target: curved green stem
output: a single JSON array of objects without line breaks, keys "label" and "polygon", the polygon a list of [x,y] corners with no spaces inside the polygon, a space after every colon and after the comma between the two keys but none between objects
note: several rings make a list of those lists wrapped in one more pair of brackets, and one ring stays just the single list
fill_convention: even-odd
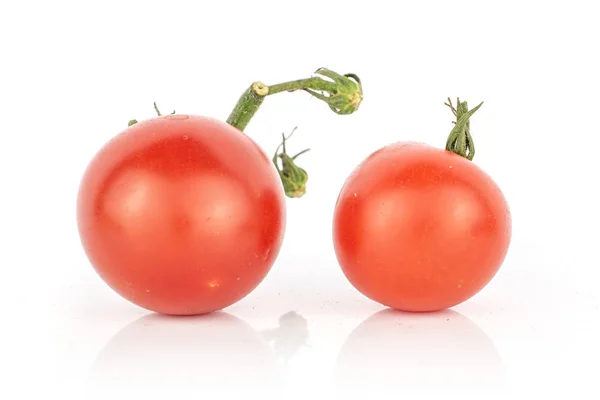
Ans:
[{"label": "curved green stem", "polygon": [[314,77],[296,80],[273,85],[267,85],[258,81],[253,83],[241,96],[226,122],[242,131],[246,128],[248,124],[260,107],[266,96],[284,92],[290,92],[302,90],[327,103],[332,111],[338,114],[350,114],[356,111],[362,101],[362,86],[359,78],[354,74],[340,75],[323,67],[314,72],[331,80],[326,80],[321,77]]},{"label": "curved green stem", "polygon": [[[227,123],[243,132],[264,101],[267,96],[283,92],[291,92],[301,90],[326,103],[333,112],[342,115],[352,114],[358,109],[363,99],[362,85],[358,76],[354,74],[341,75],[325,68],[321,68],[314,72],[319,75],[308,78],[290,81],[272,85],[267,85],[259,81],[254,82],[241,96],[227,119]],[[305,170],[295,164],[296,158],[308,150],[304,150],[291,157],[286,152],[286,142],[295,130],[287,137],[283,134],[282,142],[276,151],[272,160],[280,176],[286,196],[294,198],[301,197],[305,194],[308,175]],[[162,115],[155,102],[154,108],[158,116]],[[138,122],[134,119],[129,121],[128,126],[132,126]],[[278,164],[281,159],[281,168]],[[283,147],[282,153],[278,152]]]},{"label": "curved green stem", "polygon": [[450,98],[448,98],[448,103],[443,103],[451,109],[456,118],[455,125],[448,137],[446,144],[446,150],[451,151],[468,159],[468,160],[472,160],[475,154],[475,146],[470,131],[470,117],[484,104],[482,102],[470,111],[466,101],[461,102],[457,97],[457,105],[455,109]]},{"label": "curved green stem", "polygon": [[328,92],[330,93],[336,91],[336,84],[332,82],[326,81],[319,77],[311,77],[313,78],[302,79],[268,86],[268,95],[280,93],[285,91],[290,92],[298,90],[305,90],[309,89]]}]

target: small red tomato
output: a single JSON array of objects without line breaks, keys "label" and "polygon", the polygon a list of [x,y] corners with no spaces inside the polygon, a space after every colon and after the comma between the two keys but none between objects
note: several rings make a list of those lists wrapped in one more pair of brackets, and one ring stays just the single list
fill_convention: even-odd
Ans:
[{"label": "small red tomato", "polygon": [[341,191],[335,208],[333,229],[335,250],[343,272],[352,284],[366,296],[382,304],[399,310],[421,312],[445,309],[465,301],[481,290],[495,275],[502,263],[508,250],[511,234],[511,217],[505,198],[493,180],[470,160],[452,152],[416,143],[392,144],[375,152],[357,167],[347,180]]},{"label": "small red tomato", "polygon": [[86,253],[96,271],[107,284],[123,297],[144,308],[164,314],[185,315],[208,313],[231,305],[247,295],[263,280],[277,257],[282,243],[285,226],[285,204],[281,182],[271,161],[253,141],[237,129],[223,122],[199,116],[168,115],[140,122],[128,128],[104,146],[91,162],[84,175],[79,189],[77,215],[79,232]]}]

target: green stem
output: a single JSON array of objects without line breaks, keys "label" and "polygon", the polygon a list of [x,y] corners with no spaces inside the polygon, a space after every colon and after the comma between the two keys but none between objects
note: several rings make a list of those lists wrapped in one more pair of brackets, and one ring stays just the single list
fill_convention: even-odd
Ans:
[{"label": "green stem", "polygon": [[241,96],[236,106],[229,116],[226,122],[242,131],[244,130],[263,102],[266,95],[268,95],[269,88],[261,82],[254,82]]},{"label": "green stem", "polygon": [[298,90],[303,90],[310,89],[318,91],[332,92],[336,91],[336,87],[335,83],[323,80],[322,78],[316,77],[311,77],[313,78],[302,79],[273,85],[269,86],[269,95],[274,94],[286,91],[290,92]]},{"label": "green stem", "polygon": [[357,110],[362,100],[362,88],[359,78],[353,74],[341,75],[327,69],[322,68],[314,72],[330,79],[326,80],[320,77],[314,77],[286,82],[269,86],[259,81],[253,83],[241,96],[226,122],[243,132],[260,107],[266,96],[284,92],[290,92],[302,90],[327,103],[332,111],[338,114],[350,114]]},{"label": "green stem", "polygon": [[[342,115],[351,114],[359,108],[363,98],[361,82],[357,75],[353,74],[340,75],[323,67],[314,72],[322,76],[313,77],[286,82],[269,86],[259,81],[254,82],[241,96],[226,122],[243,132],[264,101],[267,96],[283,92],[290,92],[301,90],[326,103],[333,112]],[[305,153],[308,149],[300,152],[291,157],[287,154],[285,145],[291,134],[287,137],[283,135],[281,146],[277,148],[272,160],[280,176],[286,196],[294,198],[302,197],[305,193],[308,176],[306,171],[295,164],[296,158]],[[155,102],[154,108],[158,116],[162,115]],[[132,126],[138,122],[134,119],[129,121],[128,126]],[[283,147],[283,152],[279,153],[280,147]],[[281,169],[278,163],[281,159]]]},{"label": "green stem", "polygon": [[483,102],[471,110],[468,110],[468,106],[466,101],[461,102],[457,97],[457,105],[455,109],[451,101],[448,97],[448,103],[445,103],[452,111],[456,117],[455,125],[448,137],[446,144],[446,150],[453,152],[466,158],[471,161],[475,154],[475,146],[470,131],[470,118],[483,104]]}]

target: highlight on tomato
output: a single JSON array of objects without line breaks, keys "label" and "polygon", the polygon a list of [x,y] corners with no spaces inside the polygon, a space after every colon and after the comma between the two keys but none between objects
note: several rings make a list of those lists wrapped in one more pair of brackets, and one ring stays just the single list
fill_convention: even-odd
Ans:
[{"label": "highlight on tomato", "polygon": [[502,265],[509,248],[512,227],[510,211],[505,197],[493,179],[472,161],[475,153],[469,119],[483,104],[469,110],[466,102],[457,101],[456,109],[448,98],[448,105],[456,117],[455,125],[448,138],[445,149],[439,149],[425,144],[413,142],[398,142],[379,149],[359,164],[344,183],[336,203],[333,220],[333,238],[335,253],[344,274],[356,289],[369,298],[386,306],[404,311],[421,312],[436,311],[449,308],[468,300],[488,284]]},{"label": "highlight on tomato", "polygon": [[326,69],[318,69],[318,76],[268,86],[256,81],[244,92],[226,122],[204,116],[176,114],[162,115],[154,104],[158,116],[144,121],[131,120],[128,127],[107,143],[90,162],[81,180],[77,202],[77,224],[84,250],[96,272],[119,295],[139,306],[160,313],[176,315],[202,314],[222,309],[235,303],[250,293],[265,277],[279,254],[285,231],[285,196],[296,198],[305,194],[308,174],[295,164],[297,156],[287,156],[284,135],[283,151],[271,158],[243,131],[266,97],[277,93],[302,90],[323,101],[337,114],[350,114],[357,110],[362,100],[361,81],[353,74],[341,75]]}]

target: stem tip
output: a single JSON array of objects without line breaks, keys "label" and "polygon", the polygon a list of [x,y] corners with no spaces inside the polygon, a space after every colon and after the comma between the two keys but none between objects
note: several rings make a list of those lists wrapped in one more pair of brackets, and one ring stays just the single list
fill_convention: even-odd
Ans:
[{"label": "stem tip", "polygon": [[252,84],[252,88],[255,93],[259,96],[267,96],[269,92],[269,87],[263,83],[259,81],[257,81]]}]

